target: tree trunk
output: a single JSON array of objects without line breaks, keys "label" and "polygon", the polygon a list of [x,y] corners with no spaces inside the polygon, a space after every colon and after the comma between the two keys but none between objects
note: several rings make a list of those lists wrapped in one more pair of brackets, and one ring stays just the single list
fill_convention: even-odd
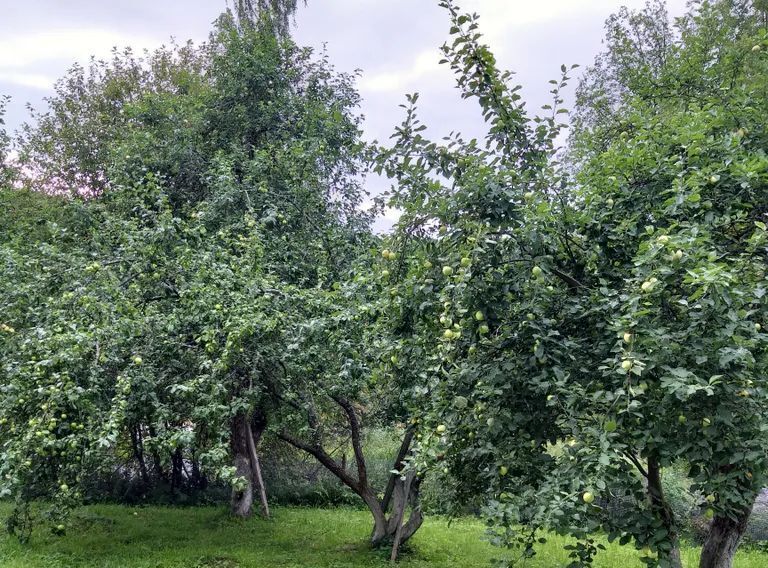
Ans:
[{"label": "tree trunk", "polygon": [[266,518],[270,517],[269,505],[267,499],[266,490],[261,471],[260,463],[256,446],[257,442],[261,437],[266,427],[266,421],[260,420],[254,420],[258,432],[255,437],[249,423],[246,429],[247,442],[251,468],[251,479],[253,484],[257,487],[259,494],[262,511],[262,515]]},{"label": "tree trunk", "polygon": [[752,509],[751,507],[741,513],[736,520],[726,517],[715,517],[710,525],[710,529],[703,547],[700,559],[700,568],[732,568],[733,558],[747,526]]},{"label": "tree trunk", "polygon": [[652,509],[654,513],[662,522],[664,527],[667,531],[671,548],[667,556],[667,559],[673,568],[682,568],[682,564],[680,555],[678,534],[673,512],[665,498],[661,482],[661,468],[655,456],[648,457],[647,486],[648,494]]},{"label": "tree trunk", "polygon": [[231,449],[233,454],[236,476],[245,480],[243,489],[233,488],[231,498],[231,515],[240,518],[247,518],[252,515],[253,491],[251,462],[249,458],[248,433],[250,426],[244,415],[239,415],[232,421],[231,434]]},{"label": "tree trunk", "polygon": [[143,442],[141,434],[141,425],[137,424],[131,428],[131,437],[133,448],[134,456],[138,464],[144,490],[146,492],[150,485],[150,479],[144,456]]}]

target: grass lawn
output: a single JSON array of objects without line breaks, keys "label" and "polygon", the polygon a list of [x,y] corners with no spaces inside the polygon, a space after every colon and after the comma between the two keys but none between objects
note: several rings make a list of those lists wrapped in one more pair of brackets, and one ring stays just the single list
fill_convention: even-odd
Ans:
[{"label": "grass lawn", "polygon": [[[383,567],[390,565],[384,552],[370,551],[364,543],[371,527],[367,512],[348,509],[319,509],[277,508],[271,521],[256,519],[240,522],[229,519],[224,508],[131,508],[115,506],[93,506],[78,511],[66,536],[56,537],[40,530],[26,546],[0,532],[0,567],[5,568],[244,568],[248,567],[329,568]],[[451,524],[439,519],[428,519],[399,564],[412,568],[456,567],[462,568],[490,566],[491,559],[502,557],[502,552],[480,540],[483,530],[481,523],[471,520],[461,520]],[[538,556],[520,565],[528,567],[549,568],[566,565],[566,555],[561,549],[564,540],[555,538],[541,550]],[[611,546],[595,565],[605,568],[642,566],[635,551],[627,547]],[[737,553],[736,568],[755,568],[768,566],[768,557],[748,550]],[[686,566],[696,566],[696,550],[685,550]],[[9,506],[0,504],[0,517],[8,516]]]}]

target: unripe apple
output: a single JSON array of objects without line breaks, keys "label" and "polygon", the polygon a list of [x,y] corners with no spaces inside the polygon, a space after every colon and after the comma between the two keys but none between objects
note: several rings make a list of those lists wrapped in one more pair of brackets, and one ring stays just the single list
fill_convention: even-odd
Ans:
[{"label": "unripe apple", "polygon": [[423,267],[426,269],[431,269],[433,265],[432,264],[429,260],[425,260],[423,263]]},{"label": "unripe apple", "polygon": [[388,249],[384,249],[381,253],[381,255],[384,259],[388,259],[389,257],[390,252]]},{"label": "unripe apple", "polygon": [[530,191],[525,193],[524,192],[524,197],[526,200],[530,200],[533,199],[534,195],[534,192]]},{"label": "unripe apple", "polygon": [[553,400],[555,398],[554,395],[550,394],[551,395],[547,395],[546,400],[549,401]]},{"label": "unripe apple", "polygon": [[506,466],[502,465],[501,467],[500,465],[499,472],[500,476],[506,476],[508,472],[508,468]]},{"label": "unripe apple", "polygon": [[594,501],[595,497],[594,496],[591,492],[587,491],[588,492],[584,492],[582,498],[585,503],[590,504]]},{"label": "unripe apple", "polygon": [[137,355],[138,356],[134,356],[132,360],[135,365],[140,365],[144,362],[143,361],[142,357]]},{"label": "unripe apple", "polygon": [[469,347],[468,351],[470,355],[475,354],[477,350],[476,346],[473,345]]},{"label": "unripe apple", "polygon": [[681,425],[682,424],[686,423],[687,419],[687,417],[686,416],[681,414],[681,415],[678,416],[678,421]]},{"label": "unripe apple", "polygon": [[64,531],[66,527],[62,524],[58,524],[56,528],[58,532]]},{"label": "unripe apple", "polygon": [[451,276],[453,273],[453,268],[450,266],[444,266],[442,269],[442,274],[447,277],[447,276]]},{"label": "unripe apple", "polygon": [[483,335],[489,333],[489,328],[487,325],[483,324],[484,325],[479,326],[478,331],[479,334]]},{"label": "unripe apple", "polygon": [[387,278],[390,276],[390,271],[388,270],[383,270],[381,274],[382,274],[382,277]]},{"label": "unripe apple", "polygon": [[624,370],[628,371],[632,368],[633,364],[631,360],[627,359],[626,359],[622,361],[621,366]]},{"label": "unripe apple", "polygon": [[393,365],[397,365],[399,360],[397,355],[395,355],[393,354],[390,358],[390,360]]},{"label": "unripe apple", "polygon": [[760,331],[762,327],[760,323],[756,323],[755,322],[754,327],[756,331]]},{"label": "unripe apple", "polygon": [[533,321],[535,319],[535,315],[532,313],[528,313],[527,316],[526,316],[529,321]]},{"label": "unripe apple", "polygon": [[632,341],[632,335],[630,332],[626,332],[623,334],[623,338],[624,342],[629,343]]},{"label": "unripe apple", "polygon": [[706,417],[702,419],[702,426],[705,428],[710,426],[711,422],[709,418]]},{"label": "unripe apple", "polygon": [[63,493],[64,492],[68,491],[69,488],[67,484],[62,484],[60,485],[60,489]]},{"label": "unripe apple", "polygon": [[542,274],[542,269],[538,266],[534,266],[532,269],[532,275],[536,278],[540,277]]},{"label": "unripe apple", "polygon": [[443,337],[444,339],[449,340],[453,339],[453,333],[450,329],[446,329],[443,333]]},{"label": "unripe apple", "polygon": [[714,503],[716,499],[715,495],[711,494],[710,494],[706,496],[706,501],[709,503]]},{"label": "unripe apple", "polygon": [[476,321],[483,321],[485,318],[484,313],[481,311],[477,311],[474,315]]},{"label": "unripe apple", "polygon": [[614,420],[610,420],[605,423],[604,428],[605,431],[611,433],[609,432],[614,432],[617,428],[617,424]]},{"label": "unripe apple", "polygon": [[754,45],[751,50],[753,52],[757,52],[761,51],[761,46],[759,45]]},{"label": "unripe apple", "polygon": [[460,263],[462,267],[466,267],[470,266],[471,263],[471,259],[468,257],[462,257]]},{"label": "unripe apple", "polygon": [[445,432],[447,428],[446,427],[444,424],[440,424],[442,425],[438,425],[436,429],[437,433],[441,434]]},{"label": "unripe apple", "polygon": [[708,508],[705,512],[705,518],[709,520],[711,520],[714,516],[715,513],[713,509],[712,508]]},{"label": "unripe apple", "polygon": [[667,244],[665,243],[669,242],[670,238],[668,235],[662,235],[657,238],[657,241],[662,244]]},{"label": "unripe apple", "polygon": [[610,198],[606,200],[606,205],[610,208],[612,208],[614,205],[614,200],[611,198]]},{"label": "unripe apple", "polygon": [[713,183],[717,183],[720,179],[720,175],[716,174],[715,174],[711,176],[710,175],[709,182],[715,184]]}]

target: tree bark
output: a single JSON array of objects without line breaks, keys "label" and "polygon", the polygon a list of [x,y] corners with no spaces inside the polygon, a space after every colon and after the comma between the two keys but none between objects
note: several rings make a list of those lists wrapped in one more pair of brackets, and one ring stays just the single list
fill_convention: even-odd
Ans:
[{"label": "tree bark", "polygon": [[233,454],[236,476],[245,479],[245,486],[241,489],[233,488],[231,498],[231,515],[240,518],[249,518],[252,514],[253,494],[252,471],[251,462],[249,458],[248,437],[249,423],[244,415],[238,415],[233,420],[231,428],[231,449]]},{"label": "tree bark", "polygon": [[141,424],[137,424],[132,427],[130,432],[133,447],[134,455],[139,467],[140,475],[145,492],[150,486],[150,479],[144,456],[143,442],[141,434]]},{"label": "tree bark", "polygon": [[668,534],[668,538],[671,545],[667,560],[673,568],[682,568],[679,545],[679,538],[673,512],[665,498],[663,491],[661,480],[661,469],[657,459],[654,455],[648,458],[647,483],[648,494],[652,510],[661,520]]},{"label": "tree bark", "polygon": [[255,437],[250,424],[247,425],[246,430],[247,442],[251,468],[251,478],[253,483],[257,487],[259,494],[262,511],[262,515],[266,518],[270,517],[269,505],[267,499],[266,490],[261,471],[261,468],[256,446],[258,438],[259,440],[266,426],[266,421],[256,421],[257,434]]},{"label": "tree bark", "polygon": [[731,568],[733,564],[733,559],[742,537],[747,527],[748,521],[752,510],[752,506],[740,513],[736,520],[726,517],[715,517],[710,525],[710,529],[703,547],[700,559],[700,568]]}]

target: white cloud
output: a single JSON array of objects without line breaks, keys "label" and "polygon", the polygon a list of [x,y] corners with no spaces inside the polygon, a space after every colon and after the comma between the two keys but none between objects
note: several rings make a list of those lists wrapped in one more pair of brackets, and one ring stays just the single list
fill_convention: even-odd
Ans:
[{"label": "white cloud", "polygon": [[363,75],[359,85],[362,92],[405,92],[418,81],[423,78],[440,72],[444,67],[438,64],[442,56],[436,48],[420,52],[412,61],[409,68]]},{"label": "white cloud", "polygon": [[8,71],[0,70],[0,82],[3,82],[25,87],[29,87],[42,90],[50,90],[54,84],[54,79],[43,74]]},{"label": "white cloud", "polygon": [[142,36],[125,34],[103,29],[87,28],[83,29],[61,29],[29,34],[10,35],[0,39],[0,69],[23,68],[43,62],[63,60],[72,61],[85,61],[92,55],[101,56],[108,55],[113,46],[130,46],[136,50],[155,47],[160,43],[155,39]]}]

